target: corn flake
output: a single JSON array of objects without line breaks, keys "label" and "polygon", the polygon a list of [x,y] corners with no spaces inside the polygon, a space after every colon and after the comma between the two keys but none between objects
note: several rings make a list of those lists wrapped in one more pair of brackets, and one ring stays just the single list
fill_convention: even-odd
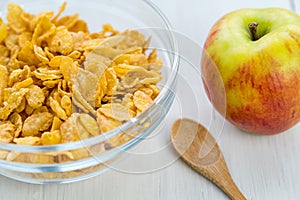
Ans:
[{"label": "corn flake", "polygon": [[0,107],[0,120],[6,120],[13,111],[15,109],[21,104],[22,100],[25,95],[29,90],[28,88],[21,88],[21,89],[15,92],[14,92],[10,95],[5,103],[4,107]]},{"label": "corn flake", "polygon": [[95,119],[89,115],[87,114],[80,114],[79,118],[78,118],[80,123],[82,124],[82,125],[89,133],[90,134],[94,136],[98,135],[100,133],[99,130],[98,125]]},{"label": "corn flake", "polygon": [[14,110],[16,113],[21,113],[26,107],[26,98],[22,98],[21,102],[18,107]]},{"label": "corn flake", "polygon": [[20,145],[26,145],[30,146],[39,145],[41,144],[41,138],[39,137],[33,136],[29,136],[27,137],[19,138],[15,138],[14,137],[13,142]]},{"label": "corn flake", "polygon": [[16,113],[13,113],[11,116],[10,114],[9,121],[16,126],[15,127],[14,137],[19,137],[20,133],[21,133],[23,124],[22,117],[21,118],[20,114]]},{"label": "corn flake", "polygon": [[25,96],[28,104],[29,105],[33,108],[36,108],[41,107],[45,100],[45,96],[43,90],[39,87],[35,85],[33,85],[29,87],[29,91],[28,92]]},{"label": "corn flake", "polygon": [[68,27],[69,31],[74,32],[89,32],[88,27],[85,21],[79,19],[71,26]]},{"label": "corn flake", "polygon": [[37,25],[35,26],[32,38],[32,44],[40,46],[43,41],[45,41],[51,36],[55,33],[55,26],[51,21],[49,17],[50,16],[45,15],[41,15],[41,17],[37,18]]},{"label": "corn flake", "polygon": [[129,88],[137,86],[136,85],[132,83],[139,83],[137,84],[139,87],[139,84],[156,84],[161,80],[161,76],[158,72],[154,71],[149,71],[141,67],[137,67],[139,68],[136,68],[127,72],[122,78],[122,83],[125,87]]},{"label": "corn flake", "polygon": [[61,135],[59,130],[55,130],[51,132],[44,132],[41,137],[40,140],[41,138],[41,143],[44,145],[52,145],[61,143]]},{"label": "corn flake", "polygon": [[123,104],[116,103],[112,103],[110,104],[106,104],[101,106],[101,108],[99,108],[99,111],[106,116],[119,121],[126,121],[131,119],[132,117],[129,112],[128,108],[127,107],[122,105]]},{"label": "corn flake", "polygon": [[78,20],[79,16],[78,14],[73,14],[75,15],[61,17],[56,23],[55,21],[55,24],[57,27],[62,26],[66,27],[68,29],[73,28],[71,27],[75,27],[74,26]]},{"label": "corn flake", "polygon": [[16,130],[15,125],[14,125],[10,122],[6,122],[8,123],[0,124],[0,142],[8,143],[12,142],[13,138],[14,138],[15,128]]},{"label": "corn flake", "polygon": [[62,108],[65,110],[66,114],[68,117],[71,116],[72,112],[72,101],[69,96],[65,95],[61,98],[61,103],[60,103]]},{"label": "corn flake", "polygon": [[150,106],[153,101],[151,97],[143,92],[141,91],[136,91],[133,96],[133,101],[135,106],[136,106],[139,111],[142,111],[146,109],[146,108]]},{"label": "corn flake", "polygon": [[39,61],[35,55],[33,48],[33,46],[31,42],[27,41],[26,41],[18,54],[18,60],[22,61],[23,62],[28,64],[29,65],[36,65],[40,62]]},{"label": "corn flake", "polygon": [[28,25],[21,17],[24,11],[23,10],[19,5],[12,3],[8,3],[7,7],[8,9],[7,15],[7,19],[9,27],[17,33],[21,33],[27,30],[28,26]]},{"label": "corn flake", "polygon": [[8,82],[8,72],[5,66],[1,65],[0,66],[0,106],[2,105],[4,97],[3,94],[4,90],[7,86]]},{"label": "corn flake", "polygon": [[101,133],[107,132],[112,130],[118,127],[123,123],[115,119],[111,118],[108,117],[103,114],[102,114],[100,110],[98,110],[97,113],[97,122],[98,122]]},{"label": "corn flake", "polygon": [[5,45],[8,49],[12,51],[13,50],[17,47],[19,48],[18,45],[18,39],[19,41],[18,35],[10,31],[9,31],[7,36],[4,41]]},{"label": "corn flake", "polygon": [[70,117],[60,126],[61,138],[61,143],[65,143],[77,141],[80,139],[78,134],[77,131],[76,125],[76,121],[79,115],[75,113]]},{"label": "corn flake", "polygon": [[57,130],[59,130],[61,125],[63,124],[63,120],[62,122],[58,117],[55,116],[53,120],[52,127],[51,128],[51,132]]},{"label": "corn flake", "polygon": [[41,62],[45,64],[48,64],[49,63],[49,59],[48,59],[46,54],[41,47],[34,45],[33,47],[34,53],[37,59]]},{"label": "corn flake", "polygon": [[42,112],[44,113],[39,113],[33,114],[27,118],[24,122],[23,128],[22,131],[22,136],[38,136],[40,135],[42,131],[48,130],[48,129],[51,125],[53,120],[53,116],[51,113],[47,112]]},{"label": "corn flake", "polygon": [[28,78],[24,80],[15,84],[14,85],[13,87],[17,89],[26,88],[33,84],[33,79],[32,78]]},{"label": "corn flake", "polygon": [[53,110],[57,117],[58,117],[63,120],[66,120],[68,117],[65,111],[61,106],[59,102],[51,97],[50,98],[50,106],[52,110]]},{"label": "corn flake", "polygon": [[66,27],[62,26],[60,27],[58,27],[54,35],[50,37],[48,41],[49,45],[49,48],[51,52],[59,53],[63,55],[67,55],[73,51],[73,40],[72,35],[68,31]]},{"label": "corn flake", "polygon": [[29,78],[30,78],[30,74],[31,72],[30,68],[26,65],[23,69],[17,69],[12,71],[9,76],[8,81],[8,86],[11,87],[16,83],[23,81]]},{"label": "corn flake", "polygon": [[19,35],[18,40],[18,45],[22,48],[25,44],[27,42],[32,40],[32,33],[30,32],[23,32]]},{"label": "corn flake", "polygon": [[5,23],[4,24],[2,19],[0,19],[0,44],[3,40],[4,41],[8,34],[7,29],[7,27]]}]

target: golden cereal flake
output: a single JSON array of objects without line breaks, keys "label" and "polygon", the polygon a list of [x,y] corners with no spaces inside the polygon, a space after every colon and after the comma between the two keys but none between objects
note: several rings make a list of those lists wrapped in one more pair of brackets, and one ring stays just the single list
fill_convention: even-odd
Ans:
[{"label": "golden cereal flake", "polygon": [[85,33],[89,32],[87,23],[83,20],[78,19],[75,24],[72,24],[74,25],[69,27],[69,31],[74,32],[87,32]]},{"label": "golden cereal flake", "polygon": [[125,63],[129,65],[138,66],[147,67],[148,65],[148,59],[146,55],[144,54],[121,54],[114,59],[114,63],[118,64],[122,64]]},{"label": "golden cereal flake", "polygon": [[76,77],[75,83],[74,83],[76,88],[81,94],[85,99],[88,102],[93,106],[94,106],[94,102],[96,97],[96,95],[100,95],[98,94],[96,94],[96,89],[98,82],[99,78],[95,75],[87,70],[79,69],[78,73]]},{"label": "golden cereal flake", "polygon": [[71,116],[72,112],[72,102],[71,98],[67,95],[63,95],[63,97],[61,99],[61,106],[64,110],[66,114],[68,117]]},{"label": "golden cereal flake", "polygon": [[28,25],[21,17],[23,12],[24,12],[22,8],[18,5],[14,3],[9,2],[7,5],[8,12],[6,17],[8,22],[9,27],[17,33],[21,33],[27,30],[28,26]]},{"label": "golden cereal flake", "polygon": [[5,46],[11,51],[15,51],[10,53],[11,55],[10,54],[11,59],[13,54],[14,55],[16,54],[17,57],[17,54],[20,48],[18,45],[18,41],[19,37],[18,35],[11,31],[9,31],[7,36],[4,41]]},{"label": "golden cereal flake", "polygon": [[6,159],[8,161],[16,161],[16,159],[22,154],[19,152],[10,151],[12,152],[8,152]]},{"label": "golden cereal flake", "polygon": [[139,68],[136,68],[127,72],[122,78],[122,84],[128,88],[135,87],[136,85],[137,84],[131,84],[137,82],[140,83],[137,85],[147,84],[157,84],[162,78],[160,74],[158,72],[154,71],[149,71],[141,67],[137,67]]},{"label": "golden cereal flake", "polygon": [[150,106],[153,101],[150,96],[141,91],[136,91],[133,96],[133,101],[135,106],[136,106],[139,111],[143,111],[148,107]]},{"label": "golden cereal flake", "polygon": [[52,110],[53,110],[57,117],[58,117],[63,120],[66,120],[68,117],[65,111],[61,106],[59,102],[51,97],[49,98],[50,102],[50,106]]},{"label": "golden cereal flake", "polygon": [[62,80],[58,79],[56,80],[49,80],[43,81],[42,85],[43,83],[43,87],[44,86],[51,89],[56,87],[61,81]]},{"label": "golden cereal flake", "polygon": [[4,66],[8,64],[10,58],[9,57],[9,52],[10,54],[9,50],[5,45],[1,44],[0,45],[0,65],[4,65]]},{"label": "golden cereal flake", "polygon": [[67,56],[73,59],[79,59],[82,54],[80,51],[75,50],[75,51],[72,52]]},{"label": "golden cereal flake", "polygon": [[[56,56],[54,54],[50,52],[49,47],[45,47],[44,50],[46,55],[49,60],[50,60]],[[49,67],[51,67],[50,64]]]},{"label": "golden cereal flake", "polygon": [[1,65],[0,66],[0,107],[2,104],[4,99],[4,95],[3,94],[4,90],[7,86],[8,80],[8,72],[5,66]]},{"label": "golden cereal flake", "polygon": [[52,114],[47,112],[42,112],[44,113],[39,113],[33,114],[27,118],[26,119],[24,122],[23,128],[22,131],[22,136],[38,136],[42,133],[41,132],[45,131],[49,129],[51,125],[53,120],[53,116]]},{"label": "golden cereal flake", "polygon": [[45,64],[48,64],[49,63],[49,59],[48,59],[46,54],[41,47],[40,47],[36,45],[34,45],[33,48],[34,53],[37,59],[41,62]]},{"label": "golden cereal flake", "polygon": [[31,85],[28,92],[25,96],[28,104],[29,105],[33,108],[37,108],[42,106],[42,105],[45,100],[45,96],[43,90],[39,87],[35,85]]},{"label": "golden cereal flake", "polygon": [[23,61],[23,62],[28,64],[29,65],[36,65],[40,62],[37,57],[36,57],[33,49],[33,45],[30,41],[26,41],[18,54],[17,58],[18,58],[19,61]]},{"label": "golden cereal flake", "polygon": [[161,69],[162,65],[162,61],[158,59],[157,58],[157,49],[153,49],[151,53],[149,54],[148,59],[149,66],[149,70],[152,70],[157,71]]},{"label": "golden cereal flake", "polygon": [[49,111],[47,106],[41,106],[39,107],[34,109],[32,113],[34,114],[38,113],[49,112]]},{"label": "golden cereal flake", "polygon": [[149,88],[151,88],[153,92],[151,98],[154,99],[160,94],[160,90],[156,85],[152,84],[151,85],[150,83]]},{"label": "golden cereal flake", "polygon": [[18,113],[14,113],[12,114],[11,114],[8,120],[13,124],[15,125],[15,128],[14,137],[19,137],[20,134],[22,130],[23,122],[21,115]]},{"label": "golden cereal flake", "polygon": [[132,118],[129,112],[129,111],[128,107],[123,105],[119,103],[108,103],[110,104],[105,104],[100,107],[99,110],[101,113],[110,118],[115,119],[119,121],[126,121],[131,119]]},{"label": "golden cereal flake", "polygon": [[72,99],[73,105],[77,106],[78,108],[82,109],[83,112],[89,113],[89,112],[93,114],[95,113],[94,107],[87,102],[87,101],[78,90],[76,87],[75,87],[73,91],[73,95]]},{"label": "golden cereal flake", "polygon": [[14,85],[13,87],[17,89],[26,88],[32,85],[33,84],[33,80],[30,76],[30,78],[28,78],[22,81],[15,84]]},{"label": "golden cereal flake", "polygon": [[59,10],[56,15],[52,18],[52,22],[56,22],[64,11],[65,11],[67,3],[66,2],[62,2],[64,3],[59,7]]},{"label": "golden cereal flake", "polygon": [[25,44],[27,42],[32,40],[32,33],[30,32],[23,32],[19,35],[18,40],[18,45],[22,48]]},{"label": "golden cereal flake", "polygon": [[48,15],[41,15],[40,17],[35,20],[37,20],[37,24],[34,28],[34,30],[32,38],[32,44],[40,46],[43,41],[44,41],[54,34],[56,29],[55,25],[52,23]]},{"label": "golden cereal flake", "polygon": [[27,137],[15,138],[14,137],[13,142],[20,145],[26,145],[30,146],[39,145],[41,144],[41,139],[42,138],[33,136],[29,136]]},{"label": "golden cereal flake", "polygon": [[8,86],[11,87],[15,84],[27,79],[30,78],[31,70],[29,67],[30,66],[25,65],[23,69],[17,69],[12,71],[9,75],[8,82]]},{"label": "golden cereal flake", "polygon": [[118,81],[117,76],[114,70],[115,69],[109,68],[105,71],[105,76],[107,84],[106,93],[106,95],[111,96],[115,94],[116,94],[118,83],[119,85],[119,79]]},{"label": "golden cereal flake", "polygon": [[[79,69],[77,65],[73,60],[72,58],[66,56],[62,56],[57,59],[61,59],[60,62],[60,70],[63,75],[64,79],[67,81],[71,81],[75,78],[77,73],[78,73]],[[58,62],[57,60],[56,62]]]},{"label": "golden cereal flake", "polygon": [[55,21],[55,24],[57,27],[62,26],[66,27],[68,29],[72,28],[76,23],[78,21],[79,15],[80,14],[75,14],[73,15],[65,16],[60,18],[56,23]]},{"label": "golden cereal flake", "polygon": [[20,48],[19,46],[14,46],[11,50],[10,58],[8,63],[7,66],[9,70],[20,69],[21,65],[20,62],[22,62],[17,59],[17,58]]},{"label": "golden cereal flake", "polygon": [[136,30],[127,30],[113,37],[111,37],[106,41],[106,45],[114,48],[120,50],[124,50],[129,49],[135,47],[142,47],[145,39],[144,35],[139,32]]},{"label": "golden cereal flake", "polygon": [[61,139],[61,143],[65,143],[78,141],[80,139],[78,134],[76,125],[76,121],[79,115],[78,113],[75,113],[65,121],[60,127]]},{"label": "golden cereal flake", "polygon": [[58,117],[55,116],[53,119],[53,121],[52,126],[50,131],[53,132],[51,131],[59,130],[61,125],[63,124],[63,120],[62,122]]},{"label": "golden cereal flake", "polygon": [[93,52],[88,53],[84,62],[84,69],[91,72],[97,76],[97,77],[101,76],[111,63],[111,59],[108,58],[102,55],[95,51],[91,51]]},{"label": "golden cereal flake", "polygon": [[33,108],[29,105],[27,104],[24,111],[25,111],[25,112],[28,116],[32,114],[34,110],[34,108]]},{"label": "golden cereal flake", "polygon": [[1,150],[0,151],[0,159],[2,160],[6,160],[9,153],[9,151]]},{"label": "golden cereal flake", "polygon": [[98,109],[97,114],[97,120],[101,133],[107,132],[112,130],[120,126],[121,124],[122,126],[122,122],[112,118],[110,118],[106,116]]},{"label": "golden cereal flake", "polygon": [[53,52],[59,53],[63,55],[67,55],[73,51],[74,44],[73,43],[73,38],[69,31],[68,31],[66,27],[62,26],[61,26],[57,28],[56,31],[52,37],[48,40],[49,46],[50,51]]},{"label": "golden cereal flake", "polygon": [[84,128],[93,136],[99,135],[100,131],[97,123],[95,119],[89,115],[87,114],[80,114],[79,119],[79,121]]},{"label": "golden cereal flake", "polygon": [[3,123],[5,124],[0,124],[0,142],[8,143],[12,142],[15,134],[15,129],[16,129],[15,125],[8,121],[9,122]]},{"label": "golden cereal flake", "polygon": [[115,65],[111,68],[113,68],[116,73],[116,74],[118,78],[122,78],[124,75],[130,71],[135,70],[141,67],[139,66],[131,65],[122,63],[120,64]]},{"label": "golden cereal flake", "polygon": [[44,145],[52,145],[61,143],[61,135],[59,130],[53,130],[55,131],[48,132],[44,132],[41,137],[41,143]]},{"label": "golden cereal flake", "polygon": [[38,79],[42,80],[43,81],[52,80],[56,80],[61,78],[63,76],[60,74],[52,74],[46,73],[43,71],[40,70],[42,69],[38,69],[34,71],[33,70],[33,75]]},{"label": "golden cereal flake", "polygon": [[22,100],[18,107],[14,110],[16,113],[21,113],[24,109],[25,111],[26,105],[26,98],[22,98]]},{"label": "golden cereal flake", "polygon": [[86,139],[90,137],[90,133],[88,131],[83,125],[80,121],[79,118],[80,117],[78,117],[75,122],[75,126],[76,128],[77,134],[80,140],[82,140]]},{"label": "golden cereal flake", "polygon": [[4,41],[8,34],[7,27],[7,26],[0,17],[0,44],[3,40]]},{"label": "golden cereal flake", "polygon": [[100,77],[96,86],[96,90],[95,99],[94,103],[95,107],[100,107],[101,105],[101,101],[104,96],[105,96],[107,89],[108,81],[107,83],[106,75],[104,72]]},{"label": "golden cereal flake", "polygon": [[29,90],[28,88],[21,88],[21,89],[15,92],[14,92],[8,97],[7,102],[5,102],[3,107],[0,107],[0,120],[6,120],[8,117],[12,112],[15,109],[21,104],[22,100],[25,95]]}]

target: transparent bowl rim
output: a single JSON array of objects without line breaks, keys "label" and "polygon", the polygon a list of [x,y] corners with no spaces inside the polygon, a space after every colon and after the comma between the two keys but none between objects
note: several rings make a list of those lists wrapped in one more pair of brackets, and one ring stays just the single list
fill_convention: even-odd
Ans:
[{"label": "transparent bowl rim", "polygon": [[[127,122],[117,128],[102,134],[86,139],[73,142],[54,145],[44,146],[32,146],[13,144],[4,143],[0,142],[0,149],[5,150],[19,152],[30,152],[34,153],[41,152],[48,152],[65,151],[77,149],[98,144],[107,140],[108,139],[121,133],[140,123],[143,119],[147,118],[148,113],[155,109],[156,105],[160,105],[166,100],[169,93],[174,91],[170,91],[173,87],[176,81],[179,64],[179,51],[177,42],[174,34],[172,30],[172,27],[169,21],[163,12],[150,0],[142,0],[146,5],[152,9],[155,13],[159,15],[161,19],[164,24],[165,31],[168,31],[172,47],[173,60],[172,61],[172,69],[167,81],[158,96],[148,108],[142,113],[138,116],[133,118]],[[137,137],[139,137],[140,133],[130,140],[125,143],[130,142],[132,140],[141,140]]]}]

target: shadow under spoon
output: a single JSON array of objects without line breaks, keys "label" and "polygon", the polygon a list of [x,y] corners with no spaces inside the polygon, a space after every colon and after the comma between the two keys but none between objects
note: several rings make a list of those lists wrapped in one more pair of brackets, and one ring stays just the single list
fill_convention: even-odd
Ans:
[{"label": "shadow under spoon", "polygon": [[173,123],[171,133],[171,140],[174,147],[184,161],[195,170],[211,181],[219,187],[229,197],[233,200],[245,200],[245,197],[238,188],[234,182],[230,174],[225,161],[222,153],[215,139],[214,138],[205,127],[198,123],[189,119],[179,119]]}]

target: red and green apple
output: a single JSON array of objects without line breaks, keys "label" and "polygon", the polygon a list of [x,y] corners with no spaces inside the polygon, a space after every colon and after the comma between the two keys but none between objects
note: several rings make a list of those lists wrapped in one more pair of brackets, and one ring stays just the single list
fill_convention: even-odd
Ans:
[{"label": "red and green apple", "polygon": [[201,64],[202,78],[205,88],[207,94],[215,108],[230,122],[239,128],[248,132],[260,134],[276,134],[285,131],[292,127],[300,121],[300,16],[286,9],[280,8],[263,8],[259,9],[249,8],[234,11],[224,16],[214,24],[209,33],[204,46]]}]

